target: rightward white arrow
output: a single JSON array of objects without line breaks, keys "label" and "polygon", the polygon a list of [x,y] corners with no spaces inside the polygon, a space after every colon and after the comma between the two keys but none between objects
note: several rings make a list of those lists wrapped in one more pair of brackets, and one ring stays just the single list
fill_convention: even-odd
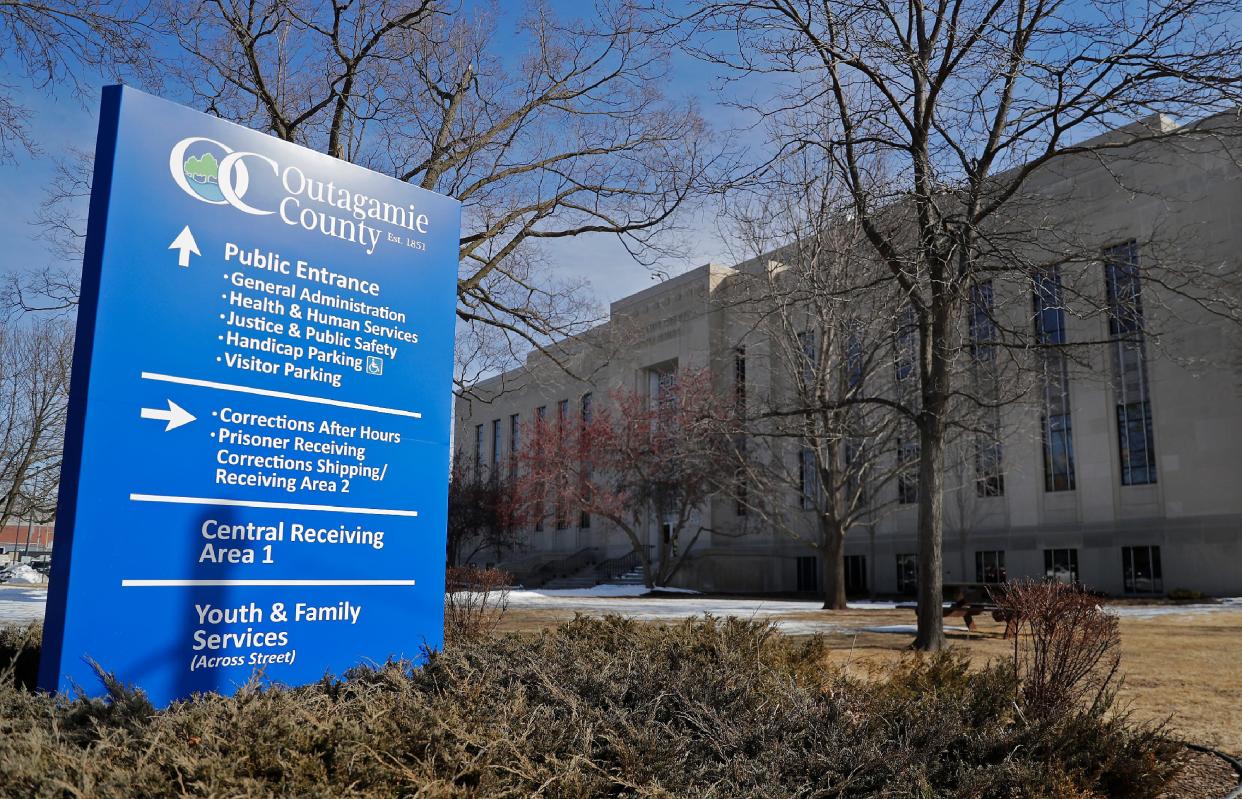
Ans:
[{"label": "rightward white arrow", "polygon": [[163,409],[141,408],[141,418],[167,421],[166,432],[194,421],[197,418],[169,399],[167,411]]},{"label": "rightward white arrow", "polygon": [[189,267],[190,254],[197,255],[201,255],[193,235],[188,225],[183,228],[183,229],[169,246],[168,249],[179,249],[178,260],[179,267]]}]

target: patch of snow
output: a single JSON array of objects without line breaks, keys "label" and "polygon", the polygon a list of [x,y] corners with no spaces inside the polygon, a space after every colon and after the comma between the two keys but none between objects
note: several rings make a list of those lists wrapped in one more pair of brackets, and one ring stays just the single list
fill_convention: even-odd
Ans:
[{"label": "patch of snow", "polygon": [[[889,625],[872,626],[860,628],[860,632],[907,634],[913,635],[917,633],[917,625],[911,624],[893,624]],[[964,626],[957,626],[945,625],[944,630],[956,632],[969,632],[968,628]]]},{"label": "patch of snow", "polygon": [[590,588],[566,589],[528,590],[514,590],[509,593],[510,604],[521,603],[536,603],[546,600],[553,600],[578,597],[639,597],[650,593],[645,586],[615,585],[601,585]]},{"label": "patch of snow", "polygon": [[510,594],[510,608],[552,609],[601,615],[614,614],[640,620],[677,620],[708,614],[718,617],[764,618],[791,613],[820,611],[821,603],[780,600],[732,599],[711,598],[689,595],[685,598],[653,596],[639,596],[622,590],[636,588],[632,586],[613,586],[609,592],[599,593],[600,586],[593,590],[597,593],[584,594],[575,591],[557,592],[515,591]]},{"label": "patch of snow", "polygon": [[[510,601],[513,602],[514,598],[520,598],[526,601],[537,602],[541,597],[552,599],[563,597],[608,597],[629,598],[645,596],[653,590],[641,585],[615,584],[602,584],[590,588],[564,589],[516,590],[510,592]],[[663,593],[695,595],[701,593],[690,589],[667,587],[657,587],[655,591]]]},{"label": "patch of snow", "polygon": [[[510,594],[510,608],[553,610],[599,615],[611,614],[642,621],[677,621],[696,616],[733,617],[754,620],[772,620],[781,631],[795,635],[864,632],[914,634],[916,625],[908,624],[858,627],[844,624],[821,612],[822,602],[781,599],[713,598],[700,596],[668,597],[646,595],[640,586],[601,586],[594,589],[551,591],[515,591]],[[1242,599],[1231,599],[1215,604],[1131,606],[1112,606],[1108,609],[1122,615],[1139,618],[1163,615],[1206,613],[1225,611],[1242,611]],[[891,611],[906,603],[874,601],[849,602],[849,608],[858,611]],[[945,629],[956,632],[968,631],[966,627],[949,626]]]},{"label": "patch of snow", "polygon": [[838,633],[847,634],[854,632],[851,628],[834,623],[812,619],[778,619],[772,622],[779,631],[787,635],[808,635]]},{"label": "patch of snow", "polygon": [[1216,603],[1205,603],[1158,605],[1105,605],[1104,609],[1111,614],[1124,618],[1138,618],[1142,619],[1182,615],[1193,615],[1242,611],[1242,597],[1223,598]]},{"label": "patch of snow", "polygon": [[43,618],[46,599],[46,590],[6,585],[1,585],[0,590],[0,625],[15,624],[22,624],[34,621],[38,621]]},{"label": "patch of snow", "polygon": [[39,585],[45,582],[43,575],[25,563],[15,563],[0,571],[0,582],[11,584],[18,584]]}]

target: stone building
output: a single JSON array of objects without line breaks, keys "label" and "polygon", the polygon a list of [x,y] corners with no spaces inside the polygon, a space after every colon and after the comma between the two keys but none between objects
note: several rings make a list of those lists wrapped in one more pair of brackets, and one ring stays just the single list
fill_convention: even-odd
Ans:
[{"label": "stone building", "polygon": [[[1045,232],[1091,242],[1098,257],[1065,264],[1051,285],[997,285],[996,303],[1057,342],[1099,342],[1057,367],[1060,379],[999,412],[1003,457],[995,467],[1004,479],[976,492],[974,480],[965,480],[945,502],[944,575],[947,582],[980,582],[1025,576],[1072,580],[1111,594],[1159,595],[1180,589],[1214,595],[1242,595],[1242,329],[1194,296],[1195,274],[1235,272],[1242,258],[1242,138],[1229,133],[1146,143],[1098,157],[1068,158],[1038,172],[1027,187]],[[759,258],[735,266],[707,264],[611,304],[610,321],[575,341],[564,342],[558,359],[571,366],[570,375],[542,354],[531,354],[523,367],[485,380],[455,406],[457,455],[502,472],[526,422],[577,415],[585,402],[605,402],[611,390],[655,391],[662,377],[682,369],[710,369],[724,391],[740,380],[748,394],[762,395],[781,370],[761,332],[742,322],[726,296],[741,276],[771,267],[771,259]],[[704,534],[675,583],[710,592],[787,592],[816,590],[819,572],[816,553],[797,538],[761,529],[739,514],[736,502],[723,497],[700,510],[704,527],[740,534]],[[847,583],[851,592],[888,595],[913,592],[916,544],[916,505],[897,501],[898,485],[886,484],[884,510],[867,528],[850,532],[845,545]],[[575,555],[585,564],[626,554],[631,543],[600,521],[572,514],[565,529],[529,530],[525,549],[508,560],[516,572]],[[1183,288],[1151,277],[1155,264],[1185,263]],[[1145,315],[1138,323],[1110,306],[1121,295],[1141,297]],[[950,467],[977,468],[957,450],[949,450]],[[649,533],[655,541],[661,526],[652,518]],[[1127,324],[1136,335],[1120,340]]]}]

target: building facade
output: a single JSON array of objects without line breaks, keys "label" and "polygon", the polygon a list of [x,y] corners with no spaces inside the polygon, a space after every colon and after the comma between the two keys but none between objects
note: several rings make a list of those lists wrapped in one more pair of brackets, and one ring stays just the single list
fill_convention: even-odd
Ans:
[{"label": "building facade", "polygon": [[[1041,209],[1040,229],[1095,242],[1098,258],[1033,274],[1026,285],[979,286],[970,302],[1002,306],[1044,345],[1095,341],[1071,357],[1052,357],[1024,400],[997,411],[998,445],[981,462],[978,450],[949,449],[949,471],[987,469],[987,478],[962,480],[945,499],[944,563],[947,582],[988,582],[1020,576],[1072,580],[1114,595],[1160,595],[1179,590],[1242,596],[1242,327],[1188,291],[1152,277],[1154,263],[1185,262],[1182,275],[1193,284],[1196,269],[1236,275],[1242,256],[1242,172],[1235,157],[1242,143],[1235,135],[1206,135],[1186,143],[1153,142],[1103,158],[1068,159],[1040,172],[1027,187]],[[705,265],[611,304],[609,322],[564,345],[557,362],[533,353],[522,367],[482,382],[455,406],[457,455],[499,475],[507,468],[524,424],[578,413],[617,390],[655,392],[664,376],[686,369],[709,369],[720,389],[760,397],[783,378],[770,341],[728,301],[732,284],[772,263],[761,257],[735,266]],[[817,553],[800,539],[757,526],[731,498],[722,497],[699,510],[705,531],[674,584],[715,592],[788,592],[816,590],[820,572]],[[916,508],[899,479],[882,486],[884,511],[846,537],[846,580],[852,594],[913,594],[916,571]],[[591,550],[601,559],[626,554],[631,542],[599,521],[572,512],[562,529],[532,529],[511,561],[519,575],[523,567]],[[655,542],[660,524],[652,519],[649,533]]]}]

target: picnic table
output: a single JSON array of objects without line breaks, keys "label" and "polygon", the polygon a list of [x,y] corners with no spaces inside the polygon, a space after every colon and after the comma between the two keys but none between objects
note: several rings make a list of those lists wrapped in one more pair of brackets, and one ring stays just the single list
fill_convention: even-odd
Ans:
[{"label": "picnic table", "polygon": [[976,631],[975,618],[989,612],[993,619],[1006,624],[1004,635],[1005,640],[1017,633],[1017,621],[1006,610],[996,603],[994,597],[997,592],[1004,591],[1004,585],[996,583],[944,583],[943,594],[945,601],[950,603],[943,611],[943,618],[962,617],[968,630]]}]

